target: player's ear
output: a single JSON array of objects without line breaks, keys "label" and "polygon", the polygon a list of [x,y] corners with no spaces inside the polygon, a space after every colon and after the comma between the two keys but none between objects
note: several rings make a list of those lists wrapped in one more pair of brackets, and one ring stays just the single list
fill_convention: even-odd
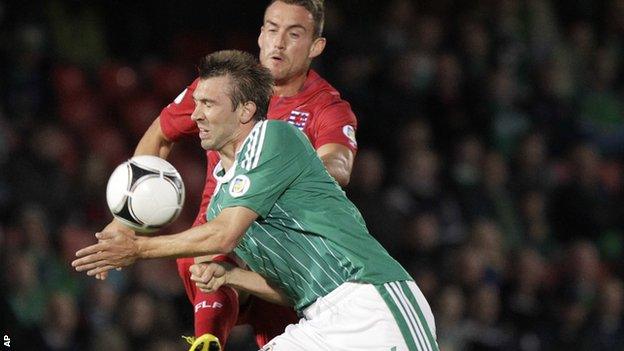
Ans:
[{"label": "player's ear", "polygon": [[314,40],[310,49],[309,58],[312,59],[320,55],[323,51],[326,45],[326,39],[323,37],[319,37]]},{"label": "player's ear", "polygon": [[248,123],[252,120],[257,108],[255,103],[251,101],[247,101],[247,102],[241,104],[241,112],[239,115],[239,119],[240,123],[244,124]]},{"label": "player's ear", "polygon": [[264,33],[264,26],[261,26],[260,29],[260,33],[258,37],[257,44],[258,42],[258,47],[261,48],[261,43]]}]

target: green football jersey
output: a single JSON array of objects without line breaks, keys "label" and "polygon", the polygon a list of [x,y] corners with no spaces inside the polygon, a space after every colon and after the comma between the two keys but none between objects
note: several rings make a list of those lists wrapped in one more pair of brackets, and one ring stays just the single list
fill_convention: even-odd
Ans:
[{"label": "green football jersey", "polygon": [[207,219],[212,220],[226,207],[241,206],[251,209],[260,216],[248,229],[235,249],[235,253],[246,262],[252,270],[275,282],[291,299],[295,309],[301,310],[347,281],[367,282],[375,284],[412,279],[409,275],[368,232],[361,214],[326,170],[304,134],[288,123],[280,121],[263,121],[257,123],[243,143],[232,167],[226,173],[219,162],[214,172],[218,184],[208,209]]}]

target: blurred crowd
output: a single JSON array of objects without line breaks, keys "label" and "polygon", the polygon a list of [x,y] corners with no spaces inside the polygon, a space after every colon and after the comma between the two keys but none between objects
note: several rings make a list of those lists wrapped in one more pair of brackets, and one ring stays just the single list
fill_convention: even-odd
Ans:
[{"label": "blurred crowd", "polygon": [[[359,120],[359,149],[347,194],[363,213],[372,234],[410,271],[433,307],[441,350],[624,350],[624,1],[456,0],[428,1],[393,0],[389,1],[326,1],[326,51],[313,66],[349,100]],[[76,250],[95,241],[93,234],[111,220],[104,197],[107,178],[116,165],[129,157],[143,132],[164,107],[195,77],[194,65],[203,54],[227,47],[257,52],[255,42],[265,3],[242,1],[152,5],[54,0],[19,4],[0,1],[0,76],[0,243],[2,267],[0,274],[2,328],[17,349],[68,350],[184,350],[180,335],[192,332],[192,313],[172,260],[144,261],[101,282],[74,272],[69,265]],[[196,139],[177,144],[171,159],[185,180],[188,198],[183,216],[164,233],[187,228],[195,215],[205,175],[205,159]],[[229,350],[252,350],[244,330],[235,331]]]}]

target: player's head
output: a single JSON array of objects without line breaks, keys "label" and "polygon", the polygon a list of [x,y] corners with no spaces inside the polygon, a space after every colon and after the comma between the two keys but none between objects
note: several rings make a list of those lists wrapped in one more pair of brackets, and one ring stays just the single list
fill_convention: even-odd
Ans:
[{"label": "player's head", "polygon": [[265,119],[273,86],[273,79],[270,72],[257,61],[250,53],[234,50],[217,51],[206,56],[198,64],[199,82],[192,96],[196,106],[191,118],[198,124],[202,146],[206,149],[219,150],[226,144],[236,138],[240,125],[247,125],[251,122]]},{"label": "player's head", "polygon": [[258,41],[260,49],[260,62],[271,71],[278,86],[294,78],[307,73],[312,60],[322,53],[326,42],[322,35],[324,20],[324,6],[322,0],[272,0],[266,9]]}]

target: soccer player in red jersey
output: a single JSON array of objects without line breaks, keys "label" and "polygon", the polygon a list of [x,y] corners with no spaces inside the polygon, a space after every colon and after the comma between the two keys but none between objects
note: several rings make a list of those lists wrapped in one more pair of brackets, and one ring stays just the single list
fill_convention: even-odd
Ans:
[{"label": "soccer player in red jersey", "polygon": [[[343,187],[348,183],[357,146],[355,136],[357,121],[349,105],[331,85],[310,68],[311,61],[324,51],[326,40],[322,36],[324,13],[323,0],[272,0],[266,10],[258,41],[260,49],[260,62],[271,71],[275,81],[274,92],[269,105],[268,119],[282,120],[292,124],[305,133],[328,171]],[[191,280],[189,269],[192,264],[209,260],[224,261],[239,265],[235,258],[228,256],[177,259],[178,270],[195,313],[195,336],[207,333],[216,335],[224,344],[233,325],[248,323],[254,327],[257,342],[260,347],[283,331],[287,324],[296,323],[298,319],[291,309],[271,304],[251,296],[242,305],[239,318],[239,294],[231,288],[224,286],[214,293],[202,293]],[[170,104],[164,108],[137,145],[134,155],[151,154],[166,158],[175,142],[184,136],[198,136],[197,124],[189,117],[196,107],[192,95],[199,81],[195,80]],[[208,151],[206,181],[198,214],[193,226],[206,223],[205,213],[216,184],[212,170],[219,160],[218,153]],[[114,220],[106,229],[111,230],[129,230]]]}]

